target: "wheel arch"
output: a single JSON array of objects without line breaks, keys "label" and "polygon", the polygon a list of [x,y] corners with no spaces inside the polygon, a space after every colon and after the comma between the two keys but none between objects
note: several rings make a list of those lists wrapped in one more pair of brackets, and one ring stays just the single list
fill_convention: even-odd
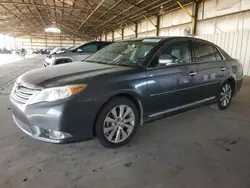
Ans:
[{"label": "wheel arch", "polygon": [[112,95],[103,103],[98,111],[98,113],[97,113],[94,121],[93,132],[94,137],[95,135],[95,124],[98,117],[102,109],[107,103],[113,99],[118,97],[122,97],[126,98],[130,100],[135,104],[138,111],[140,115],[139,120],[141,126],[143,123],[143,108],[142,103],[138,94],[134,92],[130,91],[125,91],[123,92],[116,93]]},{"label": "wheel arch", "polygon": [[236,87],[236,83],[237,83],[235,79],[236,78],[230,77],[228,78],[224,81],[228,81],[232,84],[233,94],[234,95],[235,95]]}]

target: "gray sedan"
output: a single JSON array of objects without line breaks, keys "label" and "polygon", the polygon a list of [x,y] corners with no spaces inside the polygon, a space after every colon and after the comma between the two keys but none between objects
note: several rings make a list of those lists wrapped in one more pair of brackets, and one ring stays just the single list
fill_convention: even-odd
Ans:
[{"label": "gray sedan", "polygon": [[84,62],[55,66],[33,70],[22,75],[17,80],[10,97],[11,105],[14,121],[21,130],[35,139],[53,143],[61,143],[88,140],[96,137],[100,143],[106,147],[118,147],[128,143],[135,133],[139,125],[185,110],[212,103],[217,103],[219,109],[224,110],[230,105],[232,99],[240,89],[243,81],[243,66],[238,60],[232,58],[219,47],[209,42],[199,39],[183,37],[155,37],[151,38],[134,39],[118,42],[110,45],[94,54]]}]

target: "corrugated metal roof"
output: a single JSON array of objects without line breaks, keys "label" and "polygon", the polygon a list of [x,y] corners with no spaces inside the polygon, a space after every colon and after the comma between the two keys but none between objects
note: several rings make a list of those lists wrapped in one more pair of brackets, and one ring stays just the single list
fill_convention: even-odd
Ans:
[{"label": "corrugated metal roof", "polygon": [[[178,7],[178,5],[175,0],[98,0],[10,0],[0,0],[0,32],[5,32],[14,35],[23,35],[21,34],[29,35],[44,34],[44,28],[51,26],[55,26],[61,29],[63,34],[64,34],[85,39],[91,39],[102,34],[103,32],[107,32],[120,27],[124,27],[128,24],[134,23],[144,19],[144,16],[150,17]],[[194,0],[180,0],[181,3],[185,5],[193,1]]]}]

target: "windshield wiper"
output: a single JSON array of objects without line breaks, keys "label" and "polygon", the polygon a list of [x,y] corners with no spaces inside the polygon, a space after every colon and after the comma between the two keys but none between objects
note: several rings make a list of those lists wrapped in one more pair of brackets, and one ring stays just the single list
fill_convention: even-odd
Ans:
[{"label": "windshield wiper", "polygon": [[89,60],[85,59],[87,60],[83,60],[81,61],[85,62],[83,61],[90,62],[101,64],[107,64],[107,63],[99,61]]}]

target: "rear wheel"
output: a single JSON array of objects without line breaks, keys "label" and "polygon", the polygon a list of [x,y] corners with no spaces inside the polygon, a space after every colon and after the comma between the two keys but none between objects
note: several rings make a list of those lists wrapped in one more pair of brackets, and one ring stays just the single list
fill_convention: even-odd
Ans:
[{"label": "rear wheel", "polygon": [[232,84],[228,81],[227,81],[222,85],[219,96],[218,97],[218,108],[221,110],[223,110],[227,108],[230,104],[232,99],[233,93]]},{"label": "rear wheel", "polygon": [[104,146],[110,148],[116,148],[128,143],[135,133],[139,122],[139,114],[137,109],[134,103],[130,100],[126,98],[122,98],[118,97],[120,98],[115,98],[108,102],[101,110],[97,119],[95,127],[96,135],[99,142]]}]

